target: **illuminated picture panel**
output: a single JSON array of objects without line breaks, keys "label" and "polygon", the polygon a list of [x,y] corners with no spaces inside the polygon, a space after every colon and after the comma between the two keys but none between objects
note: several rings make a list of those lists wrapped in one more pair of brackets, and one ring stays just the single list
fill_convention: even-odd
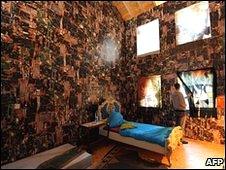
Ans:
[{"label": "illuminated picture panel", "polygon": [[156,53],[159,52],[160,48],[159,31],[159,20],[157,19],[146,24],[142,25],[137,28],[137,55],[140,56],[144,56],[150,54]]},{"label": "illuminated picture panel", "polygon": [[178,11],[175,13],[176,31],[176,41],[177,45],[195,41],[198,40],[205,39],[211,37],[210,15],[209,12],[209,5],[208,1],[202,1],[202,2],[195,4]]},{"label": "illuminated picture panel", "polygon": [[143,77],[139,80],[138,85],[138,96],[139,106],[144,107],[161,107],[161,76],[159,75],[154,75],[156,76],[144,77]]},{"label": "illuminated picture panel", "polygon": [[[213,83],[214,77],[213,71],[210,69],[206,69],[202,70],[199,70],[182,72],[179,74],[180,78],[178,76],[178,82],[181,86],[181,89],[180,89],[186,99],[187,109],[189,109],[188,98],[186,98],[188,92],[182,82],[183,81],[193,94],[194,103],[196,108],[213,108],[214,106],[214,93],[213,89],[214,87]],[[182,81],[180,79],[181,77]]]}]

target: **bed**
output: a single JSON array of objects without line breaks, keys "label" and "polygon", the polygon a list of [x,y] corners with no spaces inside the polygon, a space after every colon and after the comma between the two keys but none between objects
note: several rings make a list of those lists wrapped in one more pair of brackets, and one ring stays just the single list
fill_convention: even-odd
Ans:
[{"label": "bed", "polygon": [[[161,154],[162,155],[166,156],[167,159],[169,163],[169,166],[171,166],[171,156],[174,150],[181,144],[180,139],[182,138],[183,134],[182,130],[180,126],[174,127],[166,127],[148,124],[142,123],[132,122],[135,124],[136,128],[122,130],[115,128],[109,128],[109,126],[103,126],[99,128],[99,131],[100,135],[104,136],[112,140],[130,145],[143,149]],[[105,105],[109,106],[113,104],[119,104],[119,102],[115,101],[111,98],[110,100],[106,100],[102,106],[101,104],[99,108],[98,107],[99,112],[104,106]],[[118,106],[119,109],[122,106]]]}]

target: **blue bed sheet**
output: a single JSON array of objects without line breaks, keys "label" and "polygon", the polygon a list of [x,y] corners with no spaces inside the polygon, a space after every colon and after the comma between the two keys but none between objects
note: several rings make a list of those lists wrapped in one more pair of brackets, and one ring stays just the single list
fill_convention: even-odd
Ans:
[{"label": "blue bed sheet", "polygon": [[147,141],[152,143],[159,144],[159,145],[164,147],[165,145],[166,140],[171,132],[173,128],[171,127],[166,127],[154,125],[148,124],[132,122],[134,123],[136,127],[131,129],[126,129],[119,131],[120,135],[128,137],[131,137],[140,140]]}]

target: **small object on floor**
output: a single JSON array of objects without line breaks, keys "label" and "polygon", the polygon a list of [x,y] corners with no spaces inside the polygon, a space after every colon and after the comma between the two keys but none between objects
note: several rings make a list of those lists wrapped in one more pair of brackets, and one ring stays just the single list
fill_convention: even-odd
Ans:
[{"label": "small object on floor", "polygon": [[182,144],[188,144],[188,142],[183,140],[182,141],[181,140]]}]

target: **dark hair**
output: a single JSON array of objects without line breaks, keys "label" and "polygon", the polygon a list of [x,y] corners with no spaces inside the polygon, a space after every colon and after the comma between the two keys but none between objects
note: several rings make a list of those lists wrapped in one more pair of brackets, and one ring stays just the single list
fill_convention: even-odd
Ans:
[{"label": "dark hair", "polygon": [[174,85],[175,89],[179,90],[178,89],[180,88],[180,84],[179,83],[175,83]]}]

